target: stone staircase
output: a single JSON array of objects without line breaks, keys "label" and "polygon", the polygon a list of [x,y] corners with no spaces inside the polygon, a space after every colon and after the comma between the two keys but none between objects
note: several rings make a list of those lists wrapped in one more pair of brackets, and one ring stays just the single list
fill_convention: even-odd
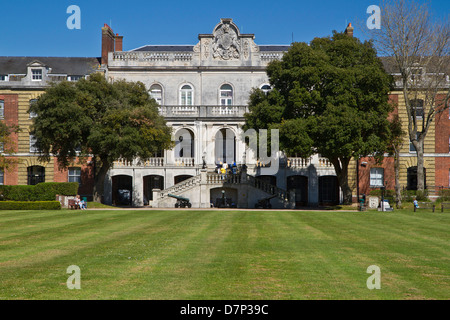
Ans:
[{"label": "stone staircase", "polygon": [[246,185],[251,188],[254,188],[261,191],[269,197],[275,195],[277,200],[282,203],[283,208],[289,207],[290,203],[289,199],[290,199],[289,195],[287,191],[270,184],[262,181],[248,174],[242,174],[228,175],[223,177],[215,172],[204,172],[200,174],[183,181],[173,186],[158,192],[158,207],[163,206],[171,206],[166,203],[175,201],[168,195],[171,194],[179,196],[184,196],[188,193],[193,191],[194,188],[198,188],[198,193],[202,192],[200,186],[204,185],[209,188],[224,187],[235,187],[241,185]]}]

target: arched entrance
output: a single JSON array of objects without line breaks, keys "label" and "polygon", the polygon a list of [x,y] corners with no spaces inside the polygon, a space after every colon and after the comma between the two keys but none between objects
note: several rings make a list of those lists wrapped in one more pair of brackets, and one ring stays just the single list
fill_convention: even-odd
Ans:
[{"label": "arched entrance", "polygon": [[225,163],[231,164],[236,162],[236,137],[234,133],[231,129],[226,128],[222,128],[216,133],[215,138],[215,159],[220,162]]},{"label": "arched entrance", "polygon": [[338,181],[337,176],[319,176],[319,205],[335,205],[339,204],[339,185]]},{"label": "arched entrance", "polygon": [[294,176],[289,176],[287,179],[287,190],[290,195],[290,191],[294,190],[295,194],[295,204],[296,208],[304,206],[307,206],[308,202],[308,178],[307,176],[297,175],[292,175]]},{"label": "arched entrance", "polygon": [[28,181],[28,185],[35,185],[42,182],[45,182],[45,167],[36,165],[34,166],[27,167]]},{"label": "arched entrance", "polygon": [[153,200],[153,189],[158,189],[163,190],[164,188],[164,177],[159,175],[148,175],[143,177],[144,205],[148,205],[149,201]]},{"label": "arched entrance", "polygon": [[131,205],[132,201],[132,190],[133,192],[132,183],[132,177],[125,175],[118,175],[112,177],[112,201],[113,205],[125,205],[123,206]]},{"label": "arched entrance", "polygon": [[210,202],[214,207],[223,208],[233,208],[237,207],[238,199],[238,193],[236,189],[230,188],[219,187],[217,188],[212,188],[210,191]]},{"label": "arched entrance", "polygon": [[175,135],[175,158],[194,158],[195,153],[194,146],[194,133],[190,130],[185,128],[181,128],[183,129],[178,130]]},{"label": "arched entrance", "polygon": [[[407,168],[407,190],[417,190],[417,166],[415,166]],[[425,190],[427,188],[426,183],[426,169],[424,166],[424,186]]]},{"label": "arched entrance", "polygon": [[191,175],[178,175],[174,177],[174,184],[176,184],[188,179],[194,176]]}]

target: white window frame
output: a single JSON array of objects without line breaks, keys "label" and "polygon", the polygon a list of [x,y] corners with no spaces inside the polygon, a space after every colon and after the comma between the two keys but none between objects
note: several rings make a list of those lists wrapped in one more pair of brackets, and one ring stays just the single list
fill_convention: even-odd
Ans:
[{"label": "white window frame", "polygon": [[0,119],[4,119],[5,115],[5,104],[3,99],[0,99]]},{"label": "white window frame", "polygon": [[[80,186],[81,184],[81,168],[79,167],[69,167],[68,170],[68,182],[78,182]],[[73,178],[74,181],[71,181],[71,178]]]},{"label": "white window frame", "polygon": [[[31,119],[37,117],[37,114],[33,112],[29,112],[29,118]],[[37,99],[30,99],[29,101],[29,105],[31,108],[31,105],[37,101]]]},{"label": "white window frame", "polygon": [[378,167],[372,167],[374,168],[370,168],[370,187],[373,188],[382,187],[384,184],[384,168]]},{"label": "white window frame", "polygon": [[[413,141],[410,141],[409,148],[409,153],[416,153],[416,150],[412,142]],[[416,139],[417,139],[420,133],[421,132],[417,132],[416,135]],[[411,150],[412,149],[414,150]]]},{"label": "white window frame", "polygon": [[157,83],[155,83],[151,85],[149,91],[150,96],[160,105],[164,104],[163,103],[163,89],[161,85]]},{"label": "white window frame", "polygon": [[[219,89],[219,102],[220,106],[229,107],[229,106],[233,106],[234,100],[234,92],[233,88],[230,84],[226,83],[224,84],[222,84]],[[226,86],[227,86],[231,89],[226,88],[225,90],[224,87]],[[227,93],[230,93],[230,95],[223,95]]]},{"label": "white window frame", "polygon": [[9,79],[8,75],[2,74],[0,74],[0,81],[5,82],[9,81]]},{"label": "white window frame", "polygon": [[[180,93],[179,98],[180,96],[180,101],[179,101],[181,106],[193,106],[194,104],[194,89],[192,85],[185,83],[187,84],[183,84],[180,89]],[[190,98],[190,103],[189,101]]]},{"label": "white window frame", "polygon": [[[261,90],[267,95],[272,89],[273,88],[269,85],[271,84],[265,83],[260,86],[260,90]],[[268,89],[264,87],[269,87],[269,89]]]},{"label": "white window frame", "polygon": [[[43,72],[42,68],[31,68],[31,80],[34,81],[42,81],[43,79]],[[33,73],[36,72],[37,72],[37,74]]]},{"label": "white window frame", "polygon": [[67,78],[68,81],[74,81],[74,82],[84,78],[84,76],[82,75],[68,75]]},{"label": "white window frame", "polygon": [[37,140],[34,135],[30,134],[29,137],[29,143],[30,149],[30,153],[38,153],[39,151],[37,147],[35,145],[37,141]]}]

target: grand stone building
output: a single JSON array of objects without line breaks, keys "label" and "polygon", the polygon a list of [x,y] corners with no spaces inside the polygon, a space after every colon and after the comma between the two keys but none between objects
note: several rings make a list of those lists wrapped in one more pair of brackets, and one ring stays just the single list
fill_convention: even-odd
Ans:
[{"label": "grand stone building", "polygon": [[[262,164],[245,142],[251,135],[243,130],[250,92],[254,88],[271,90],[266,71],[269,62],[282,57],[291,45],[257,45],[254,34],[242,34],[231,19],[221,19],[209,34],[199,34],[193,45],[147,45],[128,51],[123,51],[123,37],[115,34],[106,23],[102,29],[102,57],[81,58],[47,57],[0,57],[0,120],[23,129],[12,137],[15,149],[13,154],[2,154],[19,161],[11,170],[0,170],[0,184],[35,184],[41,182],[79,181],[80,185],[79,193],[92,200],[93,162],[82,165],[74,164],[66,169],[59,169],[55,158],[45,163],[40,161],[30,131],[33,115],[29,113],[29,106],[54,81],[76,81],[94,72],[103,72],[109,81],[123,80],[142,82],[159,105],[159,110],[173,130],[175,146],[172,150],[162,150],[144,163],[137,161],[116,161],[108,173],[105,183],[104,202],[108,204],[161,207],[174,207],[176,200],[171,195],[189,198],[193,207],[208,207],[224,203],[241,208],[253,208],[259,200],[271,197],[271,203],[274,208],[290,208],[340,203],[342,198],[334,168],[326,159],[316,155],[306,159],[278,152],[273,155],[269,165]],[[438,190],[450,187],[450,118],[447,111],[440,114],[429,130],[424,148],[427,189]],[[388,156],[381,165],[368,157],[350,163],[349,178],[355,196],[384,186],[388,189],[394,189],[394,168],[392,158]],[[414,189],[416,185],[416,156],[406,136],[400,155],[400,182],[405,189]],[[397,106],[396,111],[402,119],[406,129],[407,115],[400,87],[390,92],[390,98]],[[217,173],[217,164],[236,164],[237,173],[224,176]],[[395,76],[398,72],[389,59],[382,58],[386,71]],[[438,95],[437,101],[443,100],[450,84],[447,74],[447,85]],[[353,28],[347,27],[346,31],[351,37]]]},{"label": "grand stone building", "polygon": [[[270,90],[266,69],[268,62],[281,58],[290,45],[256,45],[254,34],[242,34],[231,19],[222,19],[209,34],[199,34],[196,45],[147,45],[128,51],[104,51],[103,62],[107,63],[106,76],[111,82],[120,79],[144,82],[152,97],[159,103],[161,113],[173,129],[173,138],[176,145],[173,150],[163,150],[152,159],[143,165],[118,161],[110,171],[105,186],[105,202],[118,203],[120,190],[130,190],[133,204],[137,206],[149,204],[155,207],[174,206],[175,198],[167,197],[169,193],[189,198],[194,207],[208,207],[224,194],[238,207],[253,207],[259,199],[275,195],[272,205],[280,207],[291,207],[296,205],[316,205],[320,203],[339,203],[339,194],[335,172],[327,161],[317,156],[307,159],[284,157],[281,152],[276,155],[280,169],[265,175],[265,166],[260,167],[254,153],[244,142],[244,113],[248,111],[248,100],[252,88]],[[223,181],[216,171],[216,167],[219,162],[247,167],[247,173],[233,176],[236,181]],[[114,32],[106,24],[103,30],[103,48],[116,48]],[[122,47],[122,37],[118,40]]]}]

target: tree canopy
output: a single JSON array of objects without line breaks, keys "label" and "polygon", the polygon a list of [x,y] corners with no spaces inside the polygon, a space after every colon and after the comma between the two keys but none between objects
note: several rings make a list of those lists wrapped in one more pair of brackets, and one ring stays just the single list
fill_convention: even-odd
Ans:
[{"label": "tree canopy", "polygon": [[343,33],[334,32],[331,37],[315,38],[310,44],[302,43],[294,43],[280,61],[274,61],[269,64],[267,71],[272,89],[267,95],[256,88],[251,94],[245,129],[261,129],[280,128],[280,146],[287,154],[308,157],[315,153],[319,153],[333,164],[341,187],[343,191],[345,204],[351,202],[351,189],[348,183],[348,165],[352,158],[368,155],[381,155],[385,151],[389,134],[389,123],[387,119],[392,107],[388,101],[388,96],[393,80],[384,70],[381,62],[378,58],[371,42],[362,42]]},{"label": "tree canopy", "polygon": [[49,160],[51,156],[56,156],[60,167],[66,167],[73,163],[75,156],[79,159],[86,159],[92,156],[97,165],[96,170],[94,192],[94,199],[99,200],[103,192],[103,185],[106,174],[114,161],[121,159],[131,161],[136,158],[144,161],[153,156],[157,152],[171,147],[171,128],[167,126],[163,117],[159,115],[156,102],[150,98],[144,84],[137,82],[116,81],[112,83],[108,82],[102,74],[91,74],[88,79],[82,79],[75,83],[65,81],[51,86],[31,107],[30,112],[37,113],[30,132],[36,137],[36,146],[40,151],[40,160]]}]

